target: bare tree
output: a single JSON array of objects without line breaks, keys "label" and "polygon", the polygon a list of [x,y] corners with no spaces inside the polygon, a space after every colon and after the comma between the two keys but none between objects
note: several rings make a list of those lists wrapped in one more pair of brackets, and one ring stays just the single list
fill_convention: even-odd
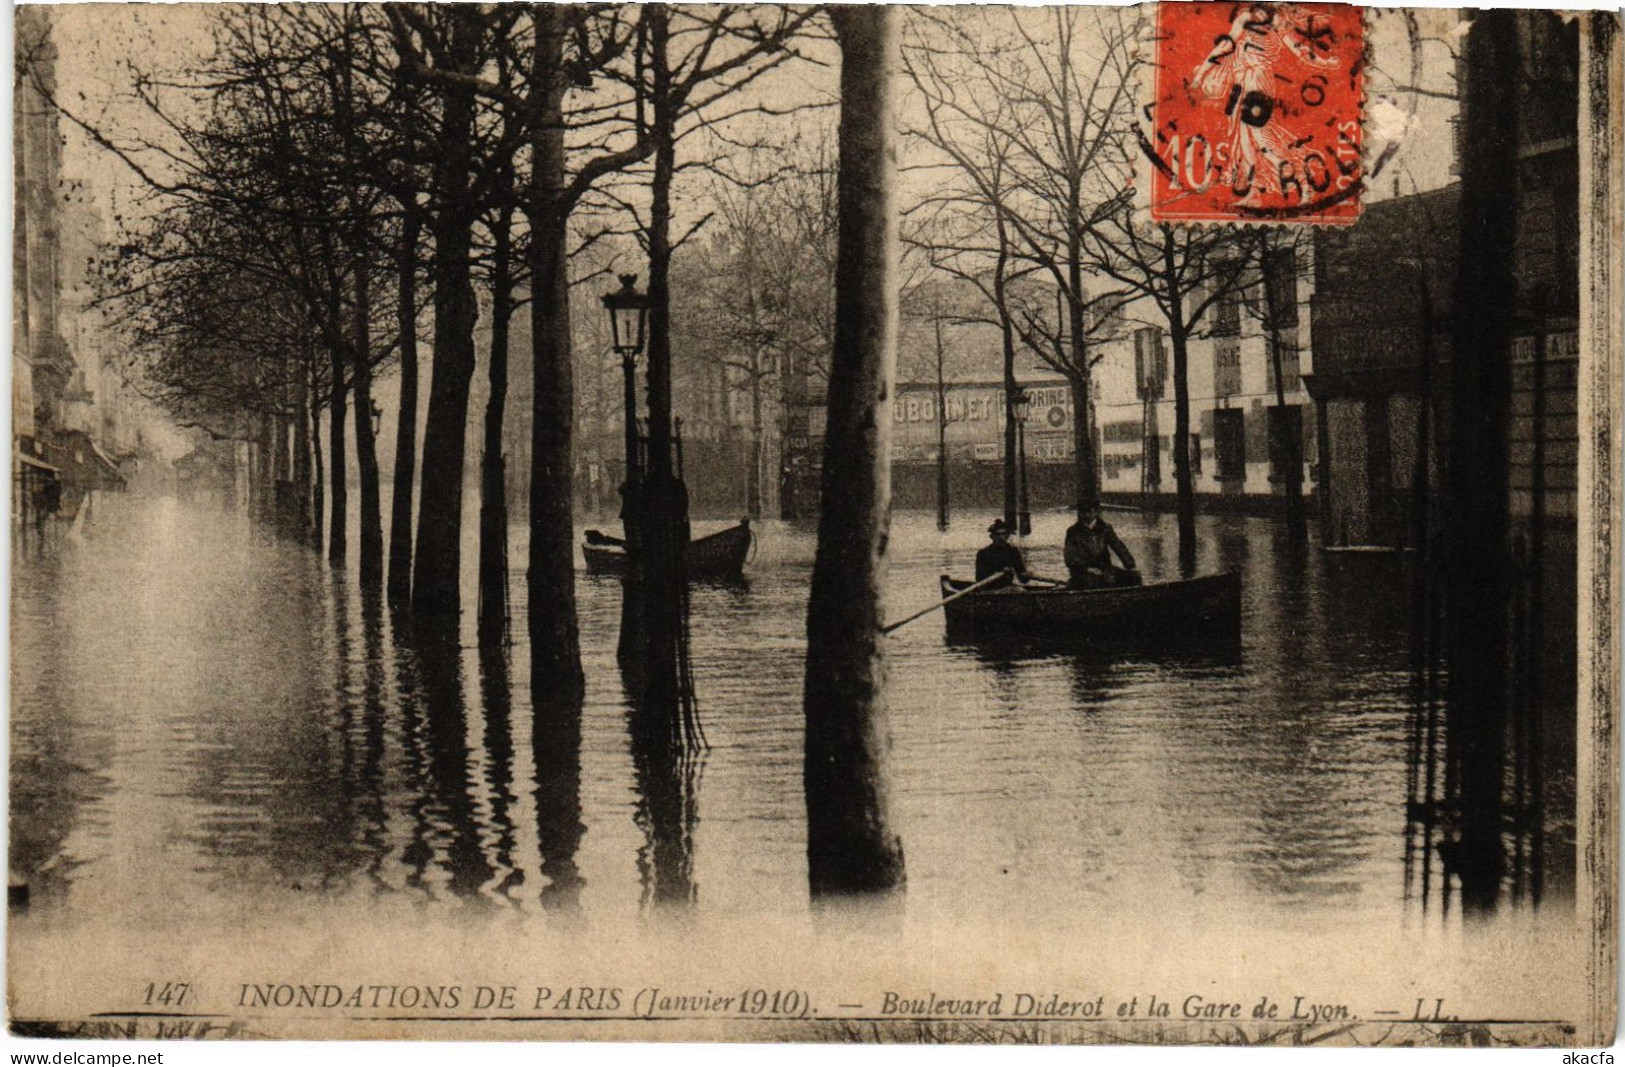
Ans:
[{"label": "bare tree", "polygon": [[[970,284],[981,295],[989,311],[980,317],[962,310],[961,315],[997,327],[1001,341],[1004,396],[1003,501],[1006,526],[1017,529],[1017,470],[1015,405],[1020,388],[1015,375],[1017,332],[1010,284],[1026,272],[1016,258],[1013,229],[1008,218],[1006,168],[999,138],[985,137],[986,165],[963,164],[975,187],[972,194],[952,194],[929,198],[920,205],[918,222],[907,235],[910,244],[924,252],[933,266],[950,276]],[[981,217],[985,207],[992,220]]]},{"label": "bare tree", "polygon": [[483,209],[485,189],[476,167],[476,115],[482,98],[474,81],[503,45],[518,13],[515,9],[490,10],[473,5],[433,8],[386,6],[398,60],[407,77],[422,83],[434,97],[437,114],[430,142],[435,161],[428,210],[428,227],[433,239],[434,316],[433,363],[421,470],[421,503],[413,571],[412,605],[422,635],[449,638],[456,634],[460,602],[459,581],[463,476],[469,388],[475,361],[474,330],[478,310],[472,280],[473,229]]},{"label": "bare tree", "polygon": [[[183,277],[173,270],[185,256],[232,260],[234,270],[261,275],[288,297],[307,327],[292,333],[302,355],[322,351],[328,356],[325,391],[330,420],[331,524],[327,555],[337,564],[347,555],[345,431],[351,390],[365,410],[372,375],[388,348],[371,344],[377,307],[369,291],[378,238],[371,220],[375,201],[361,163],[362,115],[353,81],[357,44],[365,31],[354,7],[286,17],[260,9],[226,10],[217,23],[216,57],[200,72],[180,79],[135,74],[135,95],[174,143],[120,143],[94,125],[70,115],[96,142],[112,151],[166,201],[169,217],[208,237],[206,243],[173,243],[159,255],[148,254],[149,241],[126,242],[167,285]],[[362,489],[362,569],[365,579],[382,574],[382,544],[378,518],[378,482],[369,421],[356,420]],[[301,372],[291,375],[301,418],[323,375]],[[201,105],[170,107],[164,91]],[[280,480],[273,461],[264,469],[265,478]],[[260,452],[271,456],[272,432]],[[252,323],[243,322],[243,336],[252,335]]]},{"label": "bare tree", "polygon": [[[530,172],[522,203],[529,223],[528,270],[531,281],[532,385],[529,561],[527,573],[528,623],[534,684],[579,697],[584,688],[574,589],[573,467],[574,391],[570,310],[569,225],[571,214],[596,183],[646,157],[653,148],[644,127],[630,135],[615,119],[628,101],[615,97],[578,110],[567,123],[566,103],[630,48],[631,32],[617,12],[541,3],[528,6],[533,27],[532,61],[522,106],[528,117]],[[583,137],[571,143],[572,124]]]},{"label": "bare tree", "polygon": [[[974,313],[966,314],[967,293],[955,291],[952,280],[944,278],[926,263],[924,277],[912,278],[902,286],[900,300],[906,333],[898,355],[902,372],[930,383],[933,389],[933,418],[936,434],[936,501],[938,530],[948,530],[950,521],[949,451],[947,437],[949,424],[964,419],[964,414],[948,395],[954,358],[945,330],[979,324],[985,320]],[[910,345],[910,325],[926,331],[926,338],[913,337]]]},{"label": "bare tree", "polygon": [[1282,468],[1288,527],[1294,538],[1304,538],[1306,531],[1303,497],[1302,419],[1291,423],[1286,397],[1286,373],[1289,350],[1295,366],[1299,344],[1298,331],[1300,320],[1297,285],[1301,270],[1313,246],[1313,231],[1303,228],[1260,227],[1252,233],[1247,265],[1251,277],[1239,290],[1241,306],[1260,324],[1266,339],[1266,357],[1275,394],[1275,412],[1270,423],[1270,456],[1278,458]]},{"label": "bare tree", "polygon": [[1117,211],[1087,236],[1082,250],[1093,270],[1119,283],[1128,295],[1146,302],[1166,328],[1172,349],[1175,416],[1173,456],[1176,484],[1180,563],[1183,574],[1195,572],[1195,506],[1190,451],[1189,342],[1206,312],[1220,301],[1234,298],[1246,284],[1245,264],[1250,250],[1230,231],[1140,223],[1128,198],[1121,198]]},{"label": "bare tree", "polygon": [[830,9],[842,50],[839,185],[840,248],[836,278],[836,334],[832,357],[818,545],[809,600],[805,712],[804,788],[808,807],[809,881],[814,896],[887,891],[902,886],[904,871],[902,845],[890,827],[887,774],[888,749],[883,623],[886,552],[890,507],[888,432],[897,320],[896,93],[892,72],[898,52],[898,9],[874,4]]},{"label": "bare tree", "polygon": [[[997,258],[995,301],[1012,334],[1024,324],[1027,343],[1070,379],[1073,389],[1079,504],[1097,499],[1099,490],[1089,405],[1091,364],[1085,341],[1123,294],[1090,292],[1088,239],[1116,213],[1131,158],[1136,18],[1119,10],[1057,8],[1008,11],[1003,34],[987,32],[988,11],[972,9],[921,16],[920,29],[904,56],[928,117],[919,135],[951,160],[967,182],[960,198],[977,204],[993,231],[984,253]],[[1013,314],[1010,282],[1029,273],[1044,277],[1060,299],[1061,318],[1049,332],[1030,308],[1022,315]],[[1007,342],[1007,388],[1012,396],[1009,347]],[[1020,266],[1005,265],[1008,255]]]},{"label": "bare tree", "polygon": [[[689,538],[688,495],[674,465],[672,391],[671,253],[711,216],[699,218],[684,235],[673,235],[673,196],[682,142],[702,130],[714,135],[741,106],[732,102],[744,89],[792,55],[787,45],[812,16],[812,9],[735,7],[683,9],[654,5],[646,9],[640,48],[639,103],[648,107],[648,133],[653,145],[648,224],[643,230],[649,262],[649,299],[647,460],[638,485],[628,485],[627,535],[641,604],[623,615],[623,627],[636,626],[638,635],[630,643],[623,632],[622,651],[633,650],[643,663],[637,674],[649,694],[677,694],[686,708],[679,721],[691,724],[692,682],[685,669],[687,584],[683,560]],[[670,701],[659,695],[649,705],[665,707]]]}]

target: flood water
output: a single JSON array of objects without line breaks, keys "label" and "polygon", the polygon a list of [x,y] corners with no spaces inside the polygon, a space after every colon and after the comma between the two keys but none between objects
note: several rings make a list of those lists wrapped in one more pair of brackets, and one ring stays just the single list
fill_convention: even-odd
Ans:
[{"label": "flood water", "polygon": [[[389,615],[307,549],[277,541],[235,514],[163,500],[108,498],[85,529],[65,532],[47,553],[14,563],[11,672],[12,870],[31,884],[34,914],[208,917],[241,901],[320,900],[341,908],[393,895],[433,910],[565,911],[612,924],[677,899],[710,916],[808,909],[801,768],[801,702],[806,596],[814,550],[813,530],[764,522],[745,586],[695,588],[691,649],[708,752],[689,767],[654,769],[635,750],[615,654],[619,583],[577,576],[589,694],[579,728],[533,718],[523,612],[523,530],[514,530],[515,645],[506,662],[481,659],[468,634],[462,652],[431,662],[398,640]],[[1295,551],[1267,520],[1202,517],[1200,569],[1243,573],[1243,639],[1239,657],[1013,656],[946,645],[940,612],[897,630],[890,643],[893,815],[907,861],[906,907],[926,912],[987,914],[1019,904],[1096,914],[1146,902],[1247,913],[1283,925],[1334,912],[1395,921],[1420,909],[1404,860],[1409,743],[1415,701],[1407,560],[1393,556]],[[935,600],[938,573],[966,573],[989,516],[965,514],[943,535],[927,514],[900,514],[894,524],[888,614],[896,619]],[[1573,736],[1549,742],[1546,901],[1561,901],[1573,882]],[[1172,516],[1111,515],[1150,579],[1177,565]],[[1034,572],[1057,574],[1066,515],[1042,514],[1025,545]]]}]

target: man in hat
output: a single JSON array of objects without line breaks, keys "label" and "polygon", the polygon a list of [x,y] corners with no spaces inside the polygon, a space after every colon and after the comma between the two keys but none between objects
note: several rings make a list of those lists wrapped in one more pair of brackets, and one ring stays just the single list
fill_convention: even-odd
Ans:
[{"label": "man in hat", "polygon": [[[1029,578],[1020,550],[1009,542],[1010,529],[1002,519],[997,519],[989,526],[990,544],[980,549],[976,557],[975,576],[978,582],[1006,571],[1013,573],[1018,581],[1025,583]],[[992,583],[988,588],[998,588],[1010,584],[1007,576],[1004,581]]]},{"label": "man in hat", "polygon": [[[1074,588],[1091,588],[1140,585],[1141,578],[1132,555],[1110,524],[1102,519],[1098,503],[1090,501],[1079,508],[1079,521],[1070,527],[1065,535],[1064,560],[1069,572],[1069,584]],[[1112,559],[1114,553],[1123,567],[1114,566]]]}]

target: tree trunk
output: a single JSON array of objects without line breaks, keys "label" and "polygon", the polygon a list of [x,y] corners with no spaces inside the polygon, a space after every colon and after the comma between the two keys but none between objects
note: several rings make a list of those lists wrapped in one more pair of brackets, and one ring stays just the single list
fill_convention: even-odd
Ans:
[{"label": "tree trunk", "polygon": [[374,589],[382,582],[384,569],[378,460],[372,416],[370,319],[371,313],[370,271],[366,256],[365,234],[357,238],[352,257],[355,293],[354,321],[351,353],[354,369],[356,445],[360,493],[360,580],[363,588]]},{"label": "tree trunk", "polygon": [[400,390],[392,489],[390,543],[386,592],[391,603],[403,603],[409,600],[411,591],[413,506],[416,471],[416,454],[418,402],[417,297],[416,287],[417,249],[422,227],[421,216],[409,207],[405,212],[397,264],[397,306],[399,337]]},{"label": "tree trunk", "polygon": [[1503,784],[1508,690],[1510,679],[1509,617],[1511,578],[1508,554],[1508,437],[1511,383],[1510,358],[1517,290],[1514,271],[1516,214],[1506,208],[1517,199],[1518,81],[1506,72],[1520,70],[1515,11],[1475,12],[1466,41],[1467,98],[1464,102],[1461,178],[1460,245],[1456,283],[1454,353],[1472,355],[1451,360],[1451,454],[1448,468],[1450,536],[1447,566],[1448,734],[1459,775],[1460,832],[1457,862],[1465,910],[1488,913],[1497,907],[1506,860],[1503,843]]},{"label": "tree trunk", "polygon": [[290,475],[288,417],[279,410],[270,416],[271,442],[271,484],[274,491],[280,491],[279,487],[290,479]]},{"label": "tree trunk", "polygon": [[1271,308],[1267,313],[1269,317],[1267,330],[1275,384],[1276,406],[1280,413],[1276,430],[1282,437],[1281,447],[1284,467],[1284,485],[1286,504],[1286,520],[1291,538],[1296,541],[1306,537],[1305,519],[1302,496],[1301,420],[1298,434],[1292,433],[1286,417],[1287,410],[1283,378],[1283,361],[1280,320],[1276,309]]},{"label": "tree trunk", "polygon": [[1170,331],[1173,360],[1175,403],[1174,443],[1171,447],[1176,485],[1176,511],[1180,573],[1185,577],[1193,576],[1196,568],[1196,544],[1193,476],[1189,457],[1190,417],[1188,374],[1188,340],[1183,328]]},{"label": "tree trunk", "polygon": [[763,449],[764,426],[761,353],[757,352],[752,369],[751,386],[752,420],[752,439],[750,449],[750,471],[747,486],[747,515],[754,520],[762,515]]},{"label": "tree trunk", "polygon": [[329,438],[329,478],[331,511],[328,541],[328,561],[335,566],[343,565],[347,554],[347,465],[345,453],[345,428],[347,393],[345,382],[345,361],[342,349],[336,345],[330,348],[332,384],[329,406],[330,429]]},{"label": "tree trunk", "polygon": [[533,407],[531,427],[530,528],[527,577],[528,624],[535,685],[546,684],[550,693],[573,695],[578,701],[584,690],[575,597],[572,471],[573,388],[566,225],[563,90],[559,81],[565,31],[565,8],[539,3],[531,8],[536,26],[531,88],[535,105],[531,127],[532,169],[527,209],[531,230],[529,250],[533,360]]},{"label": "tree trunk", "polygon": [[1422,349],[1419,369],[1417,422],[1414,464],[1412,478],[1412,510],[1411,537],[1413,550],[1421,553],[1425,564],[1430,563],[1432,480],[1432,455],[1434,388],[1434,315],[1431,289],[1426,273],[1419,270],[1417,279],[1422,316]]},{"label": "tree trunk", "polygon": [[1089,381],[1075,368],[1068,376],[1069,391],[1073,409],[1072,429],[1074,448],[1075,506],[1079,511],[1090,498],[1089,460],[1090,448],[1090,425],[1087,417]]},{"label": "tree trunk", "polygon": [[[436,141],[437,161],[432,224],[435,275],[433,361],[422,461],[421,498],[414,565],[412,604],[418,631],[439,638],[455,637],[460,609],[460,543],[468,397],[475,359],[473,334],[478,311],[471,279],[472,227],[479,211],[470,184],[475,103],[472,91],[456,88],[442,89],[442,116]],[[446,9],[452,25],[444,64],[455,72],[476,73],[480,12],[456,7]]]},{"label": "tree trunk", "polygon": [[310,544],[319,553],[323,546],[323,519],[325,512],[325,475],[320,428],[321,414],[314,361],[309,364],[311,385],[309,390],[310,410],[311,452],[313,463],[311,524],[309,530]]},{"label": "tree trunk", "polygon": [[996,220],[998,231],[998,253],[995,266],[994,284],[995,306],[999,320],[1003,361],[1005,404],[1003,486],[1004,520],[1008,529],[1017,530],[1018,520],[1017,464],[1020,460],[1017,450],[1015,403],[1020,388],[1015,376],[1015,332],[1005,292],[1008,257],[1008,243],[1003,215],[999,214]]},{"label": "tree trunk", "polygon": [[1094,441],[1091,397],[1092,389],[1092,376],[1086,340],[1085,303],[1082,266],[1081,225],[1077,217],[1077,197],[1075,191],[1071,203],[1071,217],[1068,229],[1068,281],[1070,292],[1067,302],[1068,320],[1067,326],[1072,347],[1071,362],[1076,369],[1078,386],[1074,394],[1074,419],[1080,505],[1098,505],[1100,492]]},{"label": "tree trunk", "polygon": [[260,424],[255,444],[256,452],[255,476],[258,484],[255,495],[255,510],[258,521],[269,524],[275,519],[275,448],[277,440],[277,417],[269,411],[260,415]]},{"label": "tree trunk", "polygon": [[665,720],[651,724],[665,729],[674,740],[686,736],[684,727],[690,722],[692,687],[682,652],[686,638],[687,587],[684,555],[689,538],[687,493],[676,469],[673,437],[670,266],[671,189],[676,167],[675,142],[679,103],[673,91],[667,53],[669,11],[659,5],[648,7],[651,124],[654,160],[647,234],[649,259],[648,402],[648,458],[637,513],[639,530],[631,532],[629,547],[641,610],[636,617],[623,614],[623,624],[638,626],[636,641],[622,640],[622,649],[636,659],[627,663],[642,698],[635,703],[642,713]]},{"label": "tree trunk", "polygon": [[506,501],[505,458],[502,452],[504,415],[508,385],[508,350],[509,324],[513,308],[513,283],[511,275],[511,207],[503,207],[493,228],[493,311],[489,365],[490,392],[486,414],[482,457],[478,591],[478,642],[483,649],[504,645],[509,635],[507,510]]},{"label": "tree trunk", "polygon": [[805,711],[804,787],[808,808],[809,883],[814,897],[898,889],[905,882],[902,844],[890,827],[887,767],[890,747],[885,686],[884,589],[890,510],[889,450],[890,410],[897,328],[896,97],[892,73],[898,62],[898,10],[877,5],[830,8],[842,50],[839,145],[839,229],[835,322],[817,548],[809,602]]},{"label": "tree trunk", "polygon": [[293,457],[293,480],[297,506],[296,510],[297,524],[287,535],[300,541],[309,541],[311,526],[310,496],[312,479],[310,444],[311,426],[308,377],[301,365],[295,376],[294,396]]},{"label": "tree trunk", "polygon": [[944,373],[945,354],[942,336],[941,317],[934,319],[936,367],[936,406],[937,428],[937,528],[941,531],[946,531],[950,525],[949,506],[949,479],[947,445],[946,383]]},{"label": "tree trunk", "polygon": [[1194,491],[1189,452],[1190,405],[1188,375],[1188,329],[1184,319],[1185,312],[1177,280],[1179,276],[1176,266],[1174,241],[1165,227],[1163,235],[1164,269],[1169,291],[1168,321],[1173,360],[1175,412],[1174,443],[1171,449],[1176,483],[1176,509],[1180,574],[1184,577],[1194,576],[1196,567],[1196,545]]}]

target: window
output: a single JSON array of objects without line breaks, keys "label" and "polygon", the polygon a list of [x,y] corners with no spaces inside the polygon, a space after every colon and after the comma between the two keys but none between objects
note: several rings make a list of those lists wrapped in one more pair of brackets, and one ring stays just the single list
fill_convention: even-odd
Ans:
[{"label": "window", "polygon": [[1214,348],[1215,370],[1215,392],[1217,396],[1224,397],[1240,394],[1242,386],[1241,379],[1240,348],[1238,339],[1216,341]]},{"label": "window", "polygon": [[1162,331],[1156,327],[1145,327],[1135,331],[1134,340],[1137,396],[1142,399],[1159,399],[1163,396],[1167,374],[1167,361],[1162,342]]},{"label": "window", "polygon": [[1263,265],[1265,282],[1266,312],[1277,328],[1295,327],[1299,322],[1297,291],[1297,273],[1295,256],[1291,248],[1269,250],[1264,254]]},{"label": "window", "polygon": [[1103,441],[1114,443],[1132,443],[1139,440],[1143,429],[1142,422],[1138,420],[1125,420],[1105,424],[1102,428]]},{"label": "window", "polygon": [[1268,414],[1270,476],[1272,480],[1285,480],[1290,464],[1290,458],[1295,455],[1299,465],[1303,463],[1303,423],[1301,406],[1291,405],[1286,407],[1269,407]]},{"label": "window", "polygon": [[1192,473],[1198,475],[1202,473],[1202,461],[1201,438],[1200,434],[1192,433],[1189,437],[1189,460]]},{"label": "window", "polygon": [[1219,409],[1214,412],[1214,425],[1216,472],[1219,479],[1239,479],[1245,477],[1246,449],[1244,412],[1240,409]]},{"label": "window", "polygon": [[1143,447],[1144,464],[1144,483],[1147,488],[1154,487],[1160,484],[1161,478],[1160,447],[1160,435],[1149,434],[1144,438]]},{"label": "window", "polygon": [[1213,305],[1214,317],[1210,333],[1214,336],[1238,336],[1240,332],[1240,316],[1241,296],[1235,287],[1236,281],[1233,277],[1238,269],[1236,264],[1228,262],[1213,263],[1213,275],[1203,286],[1201,292],[1192,296],[1198,301],[1222,288],[1226,290]]}]

